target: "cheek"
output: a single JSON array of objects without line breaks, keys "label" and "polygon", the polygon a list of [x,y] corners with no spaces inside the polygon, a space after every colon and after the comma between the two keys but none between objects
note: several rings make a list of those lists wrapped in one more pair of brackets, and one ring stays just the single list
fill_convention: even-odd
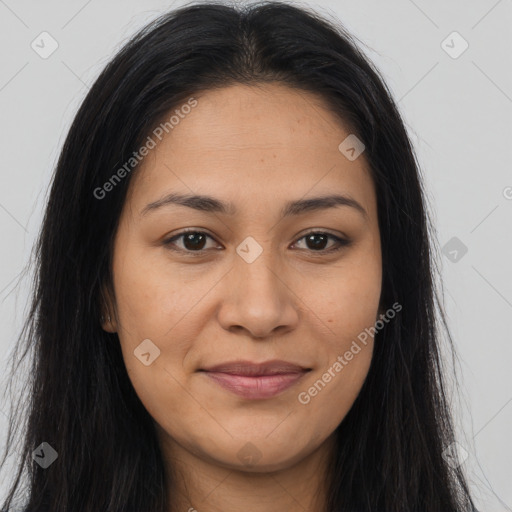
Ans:
[{"label": "cheek", "polygon": [[[134,251],[126,251],[115,263],[114,283],[119,321],[118,332],[125,365],[134,389],[150,415],[160,424],[165,424],[171,431],[180,424],[180,413],[195,403],[187,391],[189,384],[187,371],[195,340],[199,338],[212,311],[204,309],[209,302],[202,300],[206,290],[212,289],[222,275],[215,272],[203,272],[200,276],[191,264],[187,272],[179,272],[161,256],[157,259],[143,258]],[[151,364],[147,366],[136,356],[143,341],[148,339],[157,347],[156,356],[153,360],[153,348],[148,344]]]},{"label": "cheek", "polygon": [[316,417],[327,431],[336,428],[350,409],[358,395],[367,376],[372,359],[374,327],[377,320],[381,291],[381,271],[380,260],[374,253],[365,258],[360,256],[344,263],[329,278],[320,280],[323,285],[315,288],[310,287],[307,301],[311,306],[312,316],[321,319],[321,323],[315,322],[321,334],[322,343],[317,350],[323,351],[322,364],[301,389],[297,399],[312,417]]},{"label": "cheek", "polygon": [[[299,391],[297,398],[298,408],[302,408],[302,412],[311,424],[310,429],[317,434],[326,436],[335,430],[343,420],[353,405],[360,391],[367,376],[371,361],[373,345],[370,341],[365,345],[359,343],[359,348],[349,344],[348,351],[337,353],[328,366],[324,368]],[[345,356],[350,353],[350,360]]]},{"label": "cheek", "polygon": [[[179,294],[181,300],[176,303],[169,301],[168,294],[161,293],[159,288],[146,289],[142,294],[127,293],[119,295],[120,315],[124,326],[118,332],[124,363],[134,389],[147,411],[158,423],[167,425],[171,431],[180,425],[180,413],[190,406],[190,395],[187,391],[188,384],[185,363],[197,334],[202,329],[200,317],[192,315],[183,294]],[[126,292],[133,292],[135,288],[128,287]],[[132,284],[137,284],[132,274]],[[189,319],[188,312],[192,321],[183,319]]]},{"label": "cheek", "polygon": [[134,243],[118,250],[119,258],[114,261],[114,282],[119,320],[121,324],[120,334],[139,339],[151,338],[163,340],[174,334],[173,329],[197,307],[206,290],[212,289],[221,276],[218,272],[206,272],[193,264],[182,267],[172,264],[163,251],[140,248]]},{"label": "cheek", "polygon": [[328,274],[315,280],[314,287],[311,282],[305,281],[302,295],[313,315],[320,319],[330,344],[335,348],[341,350],[362,332],[367,328],[374,325],[377,319],[381,292],[381,270],[378,258],[370,263],[366,259],[366,264],[360,264],[362,259],[345,262],[334,271],[330,269]]},{"label": "cheek", "polygon": [[330,300],[317,303],[318,316],[324,320],[320,326],[322,343],[318,347],[318,351],[322,353],[322,364],[301,388],[297,400],[300,407],[304,407],[310,416],[319,423],[317,428],[327,432],[336,428],[351,408],[367,376],[372,359],[374,342],[374,327],[377,319],[380,294],[379,280],[376,285],[372,275],[369,279],[341,279],[336,286],[329,289]]}]

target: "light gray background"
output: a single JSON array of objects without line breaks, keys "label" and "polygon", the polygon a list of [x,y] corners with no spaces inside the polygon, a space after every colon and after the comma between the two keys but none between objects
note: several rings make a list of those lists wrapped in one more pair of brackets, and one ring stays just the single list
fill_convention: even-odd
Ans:
[{"label": "light gray background", "polygon": [[[304,4],[337,18],[368,47],[362,48],[382,72],[397,101],[414,143],[423,172],[441,247],[456,236],[469,250],[455,262],[442,254],[441,259],[449,323],[459,355],[462,390],[461,405],[454,401],[461,444],[469,454],[464,464],[480,510],[490,512],[512,511],[512,380],[510,369],[512,340],[509,321],[512,317],[512,170],[511,166],[512,74],[512,6],[510,0],[458,1],[395,0],[391,1],[321,0]],[[2,374],[26,312],[30,279],[17,280],[26,264],[41,221],[47,186],[66,133],[77,108],[95,78],[114,53],[137,29],[159,14],[184,2],[156,1],[28,1],[0,0],[0,135],[2,143],[0,183],[0,370]],[[42,59],[30,46],[43,30],[49,32],[60,46],[48,59]],[[457,58],[450,57],[440,44],[455,30],[469,43],[468,49]],[[0,442],[4,443],[8,402],[0,403]],[[9,470],[0,472],[0,497],[4,497]],[[458,51],[461,42],[446,42]]]}]

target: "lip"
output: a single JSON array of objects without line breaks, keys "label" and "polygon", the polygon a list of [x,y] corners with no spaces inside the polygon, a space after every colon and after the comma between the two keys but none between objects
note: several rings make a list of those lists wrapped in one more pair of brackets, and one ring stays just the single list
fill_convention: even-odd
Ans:
[{"label": "lip", "polygon": [[247,399],[264,399],[273,397],[283,392],[298,382],[311,369],[280,360],[275,360],[261,363],[255,363],[244,361],[237,361],[226,363],[199,370],[225,389],[237,395]]}]

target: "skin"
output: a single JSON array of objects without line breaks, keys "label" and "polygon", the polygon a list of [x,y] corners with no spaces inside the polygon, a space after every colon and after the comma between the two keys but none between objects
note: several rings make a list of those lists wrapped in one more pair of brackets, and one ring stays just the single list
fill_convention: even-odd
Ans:
[{"label": "skin", "polygon": [[[140,399],[155,422],[167,468],[171,511],[321,511],[325,509],[325,480],[336,429],[350,409],[368,373],[373,351],[373,339],[307,404],[300,403],[297,396],[312,386],[350,347],[359,334],[379,319],[382,275],[381,251],[375,189],[363,155],[350,162],[337,147],[350,133],[318,97],[277,83],[254,86],[236,85],[195,96],[199,104],[155,146],[133,175],[115,239],[113,264],[115,296],[107,298],[106,312],[113,318],[102,327],[118,334],[128,374]],[[255,400],[243,399],[212,382],[199,368],[239,359],[259,362],[279,358],[311,369],[298,383],[273,398]],[[208,195],[235,205],[236,215],[200,211],[173,203],[141,214],[146,206],[171,192]],[[333,194],[348,195],[364,208],[366,216],[351,206],[337,206],[281,218],[280,213],[286,202]],[[174,240],[174,247],[188,253],[174,251],[163,243],[188,227],[209,235],[199,246],[201,254],[183,237]],[[147,338],[160,349],[160,355],[147,367],[134,354],[135,348]],[[250,235],[264,251],[249,264],[235,250]],[[312,231],[350,239],[353,243],[333,253],[320,250],[338,246],[335,239],[307,241],[304,236]],[[238,454],[245,444],[255,462],[249,467]]]}]

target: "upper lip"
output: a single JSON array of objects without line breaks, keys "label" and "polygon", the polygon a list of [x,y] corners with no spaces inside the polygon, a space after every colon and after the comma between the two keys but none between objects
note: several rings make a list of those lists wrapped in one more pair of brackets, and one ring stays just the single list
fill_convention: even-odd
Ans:
[{"label": "upper lip", "polygon": [[236,375],[253,376],[259,376],[283,374],[297,373],[310,370],[310,368],[306,368],[299,365],[281,360],[275,360],[258,363],[240,360],[238,361],[228,362],[205,368],[201,368],[201,371],[224,373]]}]

